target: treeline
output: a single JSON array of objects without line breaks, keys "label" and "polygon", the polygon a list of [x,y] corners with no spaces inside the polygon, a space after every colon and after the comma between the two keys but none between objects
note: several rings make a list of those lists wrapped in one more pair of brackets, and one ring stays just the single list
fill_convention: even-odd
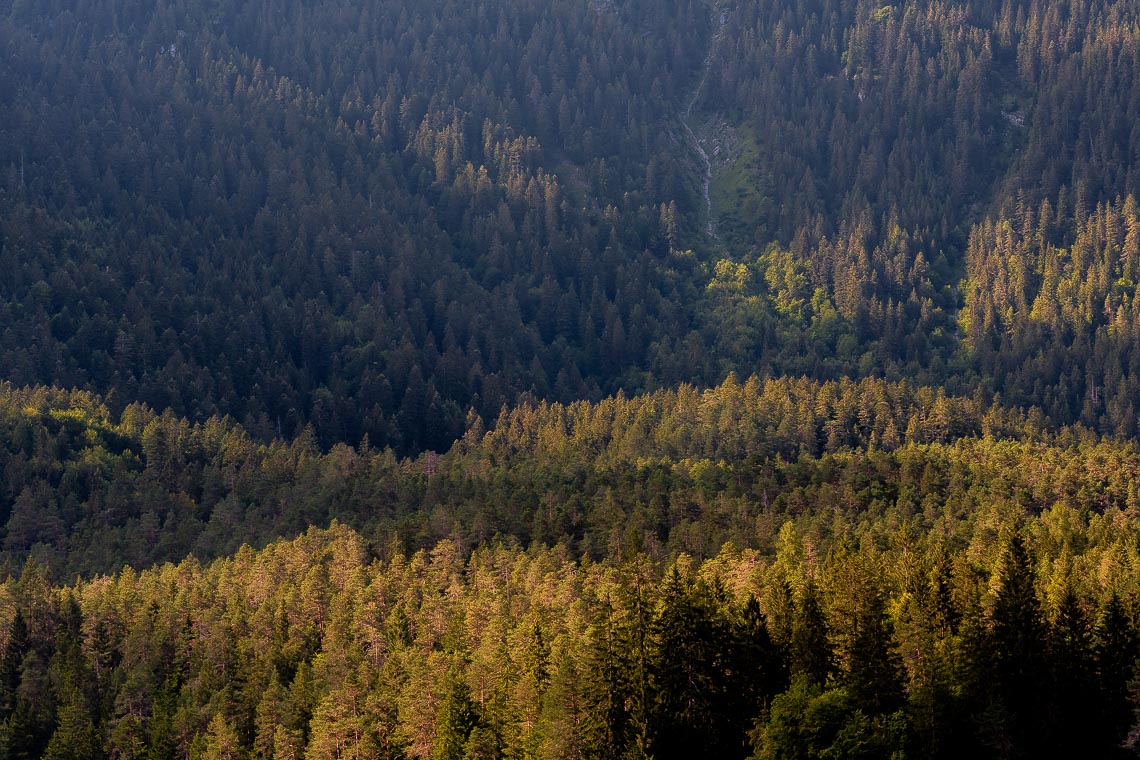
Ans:
[{"label": "treeline", "polygon": [[467,553],[451,540],[410,555],[383,545],[372,548],[342,525],[205,565],[192,560],[139,573],[130,570],[65,587],[53,586],[34,562],[0,587],[3,611],[0,747],[13,757],[369,758],[626,757],[901,757],[1129,756],[1135,697],[1129,687],[1138,654],[1137,535],[1134,522],[1118,517],[1078,516],[1060,506],[1026,521],[1020,533],[985,524],[965,543],[903,528],[884,540],[856,532],[818,544],[787,523],[773,551],[760,553],[729,547],[702,563],[683,555],[666,565],[632,551],[613,564],[577,560],[564,548],[523,550],[501,542]]},{"label": "treeline", "polygon": [[2,557],[13,573],[29,554],[54,569],[58,578],[181,559],[191,553],[205,560],[339,519],[375,540],[393,541],[410,551],[450,538],[470,548],[501,535],[526,544],[561,544],[600,561],[636,547],[663,561],[682,552],[707,558],[728,540],[744,548],[771,549],[782,521],[795,517],[823,542],[855,525],[875,525],[882,531],[906,521],[959,536],[993,516],[1035,514],[1059,503],[1083,513],[1140,510],[1140,454],[1134,444],[1108,441],[1079,428],[1049,432],[1040,414],[1011,412],[984,400],[952,398],[933,390],[873,381],[822,384],[751,379],[700,392],[690,388],[588,404],[524,406],[502,414],[489,432],[477,416],[449,453],[402,460],[389,451],[339,445],[324,453],[311,435],[269,445],[258,443],[237,425],[218,418],[199,424],[133,404],[115,419],[97,398],[82,392],[5,388],[0,397],[0,515],[4,522]]}]

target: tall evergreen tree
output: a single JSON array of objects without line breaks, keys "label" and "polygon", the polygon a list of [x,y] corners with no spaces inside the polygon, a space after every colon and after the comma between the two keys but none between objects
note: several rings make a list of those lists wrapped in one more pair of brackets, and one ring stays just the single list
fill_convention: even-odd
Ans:
[{"label": "tall evergreen tree", "polygon": [[436,734],[432,750],[432,760],[464,760],[472,733],[479,724],[479,717],[461,668],[454,664],[448,671],[447,688],[436,719]]},{"label": "tall evergreen tree", "polygon": [[14,711],[19,687],[22,676],[24,659],[30,648],[28,627],[22,610],[17,608],[11,627],[0,665],[0,720],[6,720]]},{"label": "tall evergreen tree", "polygon": [[1092,739],[1086,735],[1092,727],[1101,728],[1100,721],[1103,711],[1095,679],[1095,664],[1092,634],[1088,620],[1069,583],[1050,627],[1047,654],[1050,671],[1052,700],[1049,727],[1051,731],[1050,747],[1064,755],[1081,754],[1097,744],[1103,752],[1108,743],[1103,735]]},{"label": "tall evergreen tree", "polygon": [[201,756],[203,760],[242,760],[245,756],[241,746],[239,737],[232,725],[219,711],[211,720],[207,729],[203,751]]},{"label": "tall evergreen tree", "polygon": [[682,576],[675,564],[665,578],[660,595],[659,610],[653,628],[653,647],[649,671],[653,703],[650,709],[651,755],[658,758],[690,757],[705,752],[728,757],[738,750],[733,734],[736,727],[726,722],[731,716],[731,700],[740,695],[732,692],[734,670],[732,633],[704,584]]},{"label": "tall evergreen tree", "polygon": [[612,610],[607,607],[601,611],[593,625],[582,679],[583,717],[583,737],[587,752],[591,755],[612,760],[622,758],[633,742],[633,730],[630,704],[634,697],[631,681],[631,657],[628,643],[619,636],[613,622]]},{"label": "tall evergreen tree", "polygon": [[822,686],[826,684],[833,671],[834,663],[834,655],[828,639],[827,621],[814,582],[809,580],[803,590],[796,606],[792,627],[792,640],[790,648],[790,667],[792,675],[803,675],[809,683]]},{"label": "tall evergreen tree", "polygon": [[767,619],[754,595],[750,595],[733,622],[732,659],[726,687],[730,698],[730,731],[735,731],[741,749],[747,749],[747,736],[756,721],[768,707],[772,699],[788,687],[789,677],[785,654],[773,641],[768,628]]},{"label": "tall evergreen tree", "polygon": [[862,709],[872,714],[889,714],[898,711],[904,704],[902,668],[893,640],[891,624],[886,612],[883,596],[874,577],[866,579],[864,587],[858,591],[857,607],[844,682],[852,699]]},{"label": "tall evergreen tree", "polygon": [[63,702],[58,712],[56,728],[43,754],[43,760],[97,760],[104,755],[97,731],[84,697],[71,688],[64,697]]},{"label": "tall evergreen tree", "polygon": [[1135,679],[1137,658],[1140,654],[1140,641],[1135,630],[1128,620],[1119,597],[1113,592],[1100,609],[1094,630],[1093,645],[1099,695],[1098,704],[1102,712],[1095,734],[1102,735],[1106,753],[1120,754],[1132,719],[1132,706],[1128,687]]},{"label": "tall evergreen tree", "polygon": [[1006,539],[1000,573],[1000,581],[992,613],[992,634],[994,658],[994,677],[1001,708],[1003,737],[1016,757],[1034,757],[1047,750],[1046,738],[1049,734],[1047,696],[1050,692],[1047,676],[1046,641],[1047,631],[1036,592],[1030,555],[1020,532],[1012,531]]}]

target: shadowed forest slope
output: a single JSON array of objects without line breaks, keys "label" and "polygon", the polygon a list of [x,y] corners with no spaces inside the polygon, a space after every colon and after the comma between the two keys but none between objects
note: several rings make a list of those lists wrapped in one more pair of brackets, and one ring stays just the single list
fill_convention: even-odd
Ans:
[{"label": "shadowed forest slope", "polygon": [[[0,365],[11,382],[85,388],[103,395],[116,413],[135,400],[199,421],[228,413],[260,441],[297,436],[309,423],[322,447],[368,441],[407,454],[448,449],[472,408],[486,419],[528,397],[568,402],[692,383],[708,388],[728,376],[888,377],[970,395],[977,384],[1066,424],[1132,435],[1133,340],[1099,334],[1128,316],[1135,292],[1133,220],[1139,112],[1135,11],[1118,3],[912,3],[743,1],[722,7],[691,1],[454,3],[271,0],[249,4],[180,0],[38,3],[4,0],[0,12]],[[735,132],[717,161],[743,194],[731,240],[713,241],[703,231],[702,164],[679,118],[700,81],[691,119]],[[1086,279],[1091,248],[1102,260],[1075,316],[1052,278]],[[996,321],[976,294],[994,281],[984,250],[994,250],[1014,279],[994,292]],[[1013,356],[993,361],[1005,333]],[[1064,330],[1031,313],[1064,315]]]}]

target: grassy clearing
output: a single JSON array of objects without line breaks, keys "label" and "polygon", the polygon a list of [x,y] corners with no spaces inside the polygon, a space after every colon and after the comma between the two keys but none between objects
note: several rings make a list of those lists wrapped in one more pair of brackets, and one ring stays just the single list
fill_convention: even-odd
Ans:
[{"label": "grassy clearing", "polygon": [[725,244],[734,250],[741,251],[767,242],[767,231],[762,228],[764,212],[772,200],[770,191],[766,192],[767,178],[760,163],[755,134],[745,125],[726,131],[727,140],[722,139],[720,155],[715,159],[710,192],[717,230]]}]

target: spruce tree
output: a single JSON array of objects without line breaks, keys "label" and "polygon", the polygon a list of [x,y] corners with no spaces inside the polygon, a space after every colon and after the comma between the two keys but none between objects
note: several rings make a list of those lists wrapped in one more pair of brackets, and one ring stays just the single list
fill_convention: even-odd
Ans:
[{"label": "spruce tree", "polygon": [[240,760],[245,757],[239,739],[233,725],[219,712],[214,715],[207,729],[205,745],[201,760]]},{"label": "spruce tree", "polygon": [[19,687],[23,672],[24,658],[30,648],[28,627],[22,610],[17,609],[0,665],[0,720],[6,720],[14,711]]},{"label": "spruce tree", "polygon": [[802,675],[809,683],[819,686],[826,684],[832,672],[834,657],[828,638],[827,621],[818,597],[818,592],[813,581],[809,580],[805,586],[796,607],[792,628],[792,641],[790,649],[790,666],[792,675]]},{"label": "spruce tree", "polygon": [[724,757],[733,747],[731,732],[725,722],[730,697],[726,657],[731,654],[732,643],[729,631],[704,585],[682,577],[675,565],[663,583],[659,613],[653,629],[653,650],[650,662],[650,678],[653,700],[650,712],[651,753],[655,758],[691,757],[704,752]]},{"label": "spruce tree", "polygon": [[630,744],[633,731],[629,706],[633,698],[630,674],[630,656],[628,644],[618,634],[611,610],[605,608],[592,625],[585,665],[582,673],[581,690],[583,706],[583,744],[590,755],[615,760],[622,757]]},{"label": "spruce tree", "polygon": [[1050,719],[1051,749],[1064,756],[1076,756],[1105,741],[1104,735],[1089,736],[1090,728],[1098,726],[1101,713],[1095,679],[1095,662],[1089,623],[1070,585],[1063,596],[1050,630],[1048,645],[1048,660],[1050,668],[1052,701]]},{"label": "spruce tree", "polygon": [[476,708],[471,698],[469,688],[459,665],[453,665],[449,670],[447,678],[447,689],[436,719],[436,735],[432,750],[432,760],[464,760],[472,732],[479,723]]},{"label": "spruce tree", "polygon": [[1047,692],[1046,630],[1035,588],[1030,555],[1020,534],[1014,531],[1007,540],[1001,569],[1000,584],[992,612],[992,630],[995,682],[1001,710],[1001,741],[1008,744],[1014,756],[1038,756],[1038,752],[1044,749],[1044,737],[1049,733],[1046,718]]},{"label": "spruce tree", "polygon": [[89,710],[82,696],[73,690],[70,690],[58,712],[56,728],[43,755],[43,760],[95,760],[103,756],[102,748]]},{"label": "spruce tree", "polygon": [[1114,592],[1101,608],[1093,633],[1093,650],[1099,696],[1097,700],[1100,712],[1096,734],[1100,736],[1105,747],[1118,754],[1132,721],[1132,703],[1130,699],[1130,684],[1135,682],[1137,656],[1140,652],[1140,643],[1135,630],[1129,622],[1119,598]]},{"label": "spruce tree", "polygon": [[739,712],[735,719],[738,725],[745,725],[745,730],[751,727],[751,723],[765,710],[773,697],[787,688],[789,677],[785,654],[774,642],[770,633],[767,619],[755,597],[750,595],[734,621],[733,632],[733,679],[729,688],[738,695],[737,704]]},{"label": "spruce tree", "polygon": [[873,579],[869,579],[865,588],[860,590],[853,633],[848,654],[848,665],[845,684],[855,704],[869,714],[891,714],[903,707],[904,695],[902,679],[902,666],[894,647],[891,624],[887,616],[882,593]]}]

